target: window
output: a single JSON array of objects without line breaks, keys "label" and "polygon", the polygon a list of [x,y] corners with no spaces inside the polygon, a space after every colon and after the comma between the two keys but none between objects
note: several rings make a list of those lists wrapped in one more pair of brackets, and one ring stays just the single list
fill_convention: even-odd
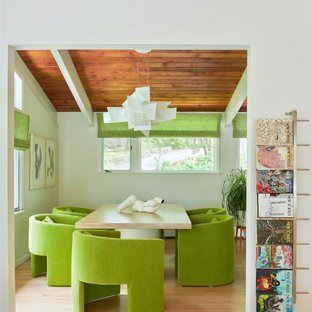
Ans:
[{"label": "window", "polygon": [[24,109],[23,108],[22,106],[23,98],[23,84],[22,80],[19,75],[15,72],[14,75],[14,107],[20,110]]},{"label": "window", "polygon": [[129,170],[136,172],[190,172],[218,172],[218,139],[208,138],[181,138],[177,137],[167,138],[152,138],[131,139],[129,138],[118,138],[104,139],[103,148],[103,167],[104,171]]},{"label": "window", "polygon": [[[21,171],[22,173],[21,166],[22,152],[18,150],[14,150],[14,212],[18,212],[22,211],[21,198]],[[23,82],[19,75],[16,73],[14,73],[14,107],[17,109],[22,110],[23,108]]]},{"label": "window", "polygon": [[103,145],[104,163],[104,170],[112,171],[113,170],[130,170],[130,156],[131,144],[129,138],[106,138]]},{"label": "window", "polygon": [[14,150],[14,211],[17,212],[21,211],[22,210],[21,205],[21,187],[20,174],[21,170],[20,166],[21,160],[20,162],[21,156],[20,154],[21,152],[22,151]]},{"label": "window", "polygon": [[238,139],[238,167],[246,170],[247,168],[247,138],[242,138]]}]

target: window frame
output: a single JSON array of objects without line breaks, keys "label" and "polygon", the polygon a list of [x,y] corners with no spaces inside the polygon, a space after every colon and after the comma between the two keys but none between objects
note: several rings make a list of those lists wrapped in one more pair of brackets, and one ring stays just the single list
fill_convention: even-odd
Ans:
[{"label": "window frame", "polygon": [[[18,173],[16,173],[14,169],[14,196],[17,195],[15,189],[17,184],[18,190],[18,200],[14,197],[14,213],[16,215],[22,213],[24,210],[24,192],[23,187],[24,183],[24,174],[23,176],[24,168],[24,156],[23,152],[16,149],[14,149],[14,168],[15,170],[15,166],[18,166]],[[23,112],[24,86],[24,80],[15,70],[14,75],[14,108],[19,111]],[[17,96],[16,87],[15,83],[18,78],[20,86],[20,93],[18,97]],[[15,155],[18,155],[18,159],[16,161]],[[18,202],[18,207],[16,207],[15,203]],[[18,180],[16,183],[16,179]]]},{"label": "window frame", "polygon": [[180,174],[189,174],[187,175],[196,174],[217,175],[221,174],[220,169],[220,138],[211,138],[215,140],[214,147],[215,159],[214,170],[191,170],[193,171],[187,170],[141,170],[141,149],[140,138],[130,138],[130,170],[104,170],[104,143],[105,137],[101,141],[101,168],[100,173],[107,174],[132,174],[130,175],[139,174],[147,175],[149,174],[153,175],[158,174],[164,175],[169,174],[169,175]]}]

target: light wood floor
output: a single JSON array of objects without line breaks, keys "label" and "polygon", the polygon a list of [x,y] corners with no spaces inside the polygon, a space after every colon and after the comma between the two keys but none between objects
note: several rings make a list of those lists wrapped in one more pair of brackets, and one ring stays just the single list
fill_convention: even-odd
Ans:
[{"label": "light wood floor", "polygon": [[[165,312],[201,312],[205,311],[220,312],[243,312],[245,309],[245,240],[237,240],[236,253],[236,278],[235,282],[229,285],[220,287],[177,287],[174,269],[174,257],[175,243],[174,239],[166,239],[165,276]],[[30,262],[28,261],[16,270],[16,311],[21,312],[71,312],[70,287],[48,287],[46,284],[46,277],[31,278],[30,269]],[[96,302],[87,305],[85,310],[88,312],[94,312],[103,311],[118,312],[127,311],[126,288],[122,287],[122,296],[115,297],[108,300]]]}]

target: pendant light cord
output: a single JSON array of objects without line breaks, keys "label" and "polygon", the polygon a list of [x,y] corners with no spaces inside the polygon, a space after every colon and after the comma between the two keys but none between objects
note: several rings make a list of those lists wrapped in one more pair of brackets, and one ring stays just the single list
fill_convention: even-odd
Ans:
[{"label": "pendant light cord", "polygon": [[137,83],[137,87],[141,86],[140,85],[139,74],[139,67],[140,57],[139,60],[136,64],[136,67],[137,71],[136,69]]},{"label": "pendant light cord", "polygon": [[[146,79],[148,87],[150,84],[150,70],[148,61],[145,55],[144,58],[146,64],[147,74]],[[137,80],[137,84],[138,88],[140,86],[139,71],[139,63],[141,63],[141,59],[140,57],[136,64],[136,72]]]},{"label": "pendant light cord", "polygon": [[146,56],[144,56],[144,59],[146,63],[147,73],[147,85],[150,85],[150,73],[149,64],[147,60]]}]

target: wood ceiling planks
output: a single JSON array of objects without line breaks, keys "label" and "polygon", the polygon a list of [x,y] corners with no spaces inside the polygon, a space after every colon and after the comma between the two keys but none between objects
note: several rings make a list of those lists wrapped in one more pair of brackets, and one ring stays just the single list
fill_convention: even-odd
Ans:
[{"label": "wood ceiling planks", "polygon": [[[150,85],[152,100],[159,101],[171,101],[173,106],[177,107],[179,111],[224,111],[247,64],[247,51],[201,50],[156,50],[144,55],[132,50],[69,50],[71,56],[94,111],[105,111],[108,106],[120,106],[126,98],[138,86]],[[20,55],[43,89],[55,107],[59,111],[78,111],[79,109],[52,55],[49,51],[19,51]],[[245,102],[242,110],[247,110]]]},{"label": "wood ceiling planks", "polygon": [[57,111],[79,111],[79,108],[70,90],[67,85],[65,80],[55,61],[53,56],[49,50],[41,50],[35,51],[29,50],[31,51],[20,51],[18,52],[20,56],[39,84]]}]

